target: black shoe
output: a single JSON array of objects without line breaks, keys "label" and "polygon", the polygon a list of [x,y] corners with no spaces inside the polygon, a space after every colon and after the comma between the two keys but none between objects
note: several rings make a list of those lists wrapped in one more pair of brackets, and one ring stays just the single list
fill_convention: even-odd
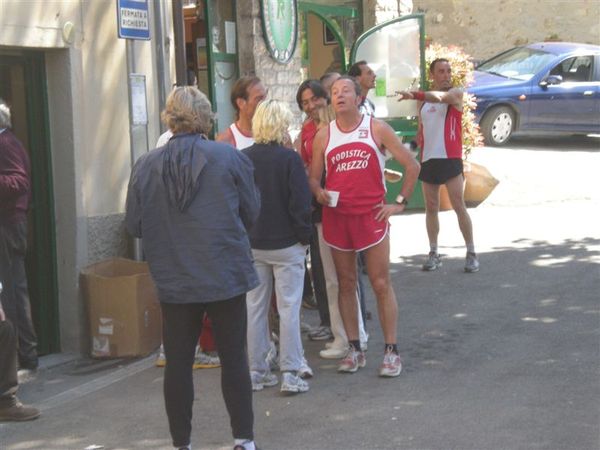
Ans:
[{"label": "black shoe", "polygon": [[0,422],[15,421],[27,421],[37,419],[40,415],[40,411],[34,407],[23,405],[20,401],[16,400],[12,406],[4,407],[0,407]]}]

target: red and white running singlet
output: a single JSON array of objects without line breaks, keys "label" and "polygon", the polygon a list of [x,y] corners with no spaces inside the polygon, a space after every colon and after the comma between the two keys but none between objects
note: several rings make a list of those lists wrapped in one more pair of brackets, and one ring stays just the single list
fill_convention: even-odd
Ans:
[{"label": "red and white running singlet", "polygon": [[423,103],[421,110],[421,121],[423,129],[423,150],[421,156],[421,161],[424,162],[430,159],[439,159],[462,158],[462,112],[450,105],[442,103]]},{"label": "red and white running singlet", "polygon": [[372,211],[374,206],[384,202],[386,189],[383,172],[385,163],[385,156],[379,149],[372,135],[372,117],[364,114],[361,121],[355,129],[345,133],[339,129],[336,121],[332,121],[329,126],[329,139],[325,151],[326,180],[325,189],[340,192],[338,203],[335,210],[343,214],[364,214]]},{"label": "red and white running singlet", "polygon": [[229,130],[234,140],[234,147],[240,150],[244,149],[253,145],[255,142],[252,136],[248,136],[241,131],[234,122],[229,126]]}]

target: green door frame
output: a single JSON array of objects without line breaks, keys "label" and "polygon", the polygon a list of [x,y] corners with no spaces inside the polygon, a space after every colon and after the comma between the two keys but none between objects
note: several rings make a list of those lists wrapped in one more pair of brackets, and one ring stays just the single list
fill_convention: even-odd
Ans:
[{"label": "green door frame", "polygon": [[304,25],[306,28],[308,14],[312,14],[318,17],[332,32],[342,51],[342,61],[341,61],[344,71],[348,69],[347,57],[344,38],[337,22],[330,17],[332,16],[347,17],[354,18],[358,16],[358,12],[355,8],[343,6],[331,6],[299,1],[298,4],[298,11],[304,15]]},{"label": "green door frame", "polygon": [[0,64],[12,65],[19,64],[23,66],[25,79],[29,148],[31,163],[31,185],[32,199],[30,207],[33,232],[33,244],[28,250],[26,260],[29,290],[32,307],[34,323],[38,337],[38,354],[46,354],[60,351],[60,340],[57,271],[56,244],[52,167],[49,127],[49,121],[44,53],[40,51],[19,51],[9,50],[8,54],[2,56]]}]

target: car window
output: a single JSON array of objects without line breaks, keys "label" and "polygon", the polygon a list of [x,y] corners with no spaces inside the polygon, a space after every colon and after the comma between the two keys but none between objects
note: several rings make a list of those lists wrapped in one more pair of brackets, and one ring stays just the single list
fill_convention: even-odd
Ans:
[{"label": "car window", "polygon": [[577,56],[566,59],[556,66],[550,71],[550,75],[556,75],[561,76],[564,82],[585,82],[590,81],[593,71],[593,56],[586,55],[584,56]]},{"label": "car window", "polygon": [[555,58],[555,55],[543,51],[522,47],[518,47],[495,57],[478,66],[477,70],[486,72],[510,78],[520,79],[525,81],[531,79],[534,75]]}]

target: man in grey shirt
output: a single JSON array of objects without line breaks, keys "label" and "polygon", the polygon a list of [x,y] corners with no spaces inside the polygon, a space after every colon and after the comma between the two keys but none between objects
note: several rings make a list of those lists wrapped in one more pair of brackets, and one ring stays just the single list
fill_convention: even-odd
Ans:
[{"label": "man in grey shirt", "polygon": [[181,449],[190,449],[192,407],[194,396],[192,370],[195,348],[201,330],[202,316],[206,311],[212,322],[222,368],[222,392],[231,420],[235,450],[254,450],[252,396],[246,349],[246,293],[259,284],[253,264],[247,230],[255,222],[260,210],[260,195],[254,183],[253,166],[248,158],[229,145],[206,140],[205,135],[211,127],[212,113],[207,97],[194,87],[177,87],[169,96],[163,118],[174,134],[167,144],[142,156],[133,167],[127,198],[126,227],[133,236],[143,238],[143,249],[157,288],[163,316],[163,341],[167,362],[164,379],[165,404],[174,447]]}]

